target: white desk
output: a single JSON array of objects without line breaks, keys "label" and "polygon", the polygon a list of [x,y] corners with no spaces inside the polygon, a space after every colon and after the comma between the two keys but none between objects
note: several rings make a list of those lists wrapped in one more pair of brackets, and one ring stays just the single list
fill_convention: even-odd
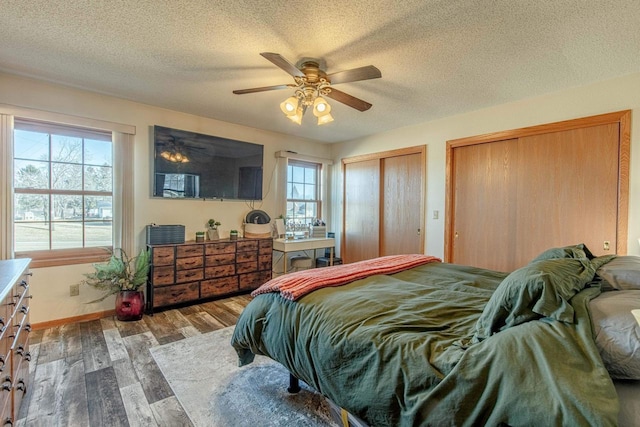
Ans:
[{"label": "white desk", "polygon": [[284,254],[284,273],[287,273],[287,264],[286,253],[290,252],[321,249],[326,248],[330,248],[329,266],[333,265],[335,238],[311,238],[288,240],[283,238],[273,239],[273,250],[281,252]]}]

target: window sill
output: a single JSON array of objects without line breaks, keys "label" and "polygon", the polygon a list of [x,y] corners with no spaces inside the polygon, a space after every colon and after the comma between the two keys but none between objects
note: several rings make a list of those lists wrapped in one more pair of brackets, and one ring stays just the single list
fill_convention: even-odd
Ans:
[{"label": "window sill", "polygon": [[103,262],[108,259],[110,252],[110,248],[100,247],[100,248],[67,249],[19,252],[15,254],[15,258],[32,258],[30,268],[39,268],[57,266],[92,263],[97,262]]}]

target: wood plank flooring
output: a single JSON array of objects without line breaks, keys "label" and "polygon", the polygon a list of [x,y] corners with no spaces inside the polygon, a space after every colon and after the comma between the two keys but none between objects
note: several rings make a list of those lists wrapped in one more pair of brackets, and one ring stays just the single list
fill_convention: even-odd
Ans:
[{"label": "wood plank flooring", "polygon": [[30,367],[30,386],[21,407],[16,426],[80,426],[85,427],[114,426],[193,426],[148,350],[153,347],[230,326],[235,324],[240,313],[251,299],[247,294],[191,306],[159,312],[135,322],[119,322],[113,317],[80,323],[70,324],[30,333],[30,349],[32,356]]}]

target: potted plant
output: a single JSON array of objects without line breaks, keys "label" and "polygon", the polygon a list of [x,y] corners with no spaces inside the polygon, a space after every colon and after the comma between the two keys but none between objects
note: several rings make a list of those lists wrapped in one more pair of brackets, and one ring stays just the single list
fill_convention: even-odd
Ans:
[{"label": "potted plant", "polygon": [[106,293],[102,297],[90,302],[91,303],[102,301],[111,295],[116,295],[115,309],[117,319],[123,321],[142,319],[144,308],[144,294],[141,289],[147,281],[150,252],[143,249],[137,257],[130,258],[123,249],[115,249],[110,252],[109,260],[105,263],[97,263],[93,264],[95,272],[84,274],[86,278],[80,283],[89,285]]},{"label": "potted plant", "polygon": [[209,229],[208,230],[209,240],[217,240],[219,239],[218,228],[221,224],[220,222],[215,220],[216,219],[209,219],[208,221],[208,225]]},{"label": "potted plant", "polygon": [[238,238],[238,231],[234,229],[230,231],[230,240],[237,240]]}]

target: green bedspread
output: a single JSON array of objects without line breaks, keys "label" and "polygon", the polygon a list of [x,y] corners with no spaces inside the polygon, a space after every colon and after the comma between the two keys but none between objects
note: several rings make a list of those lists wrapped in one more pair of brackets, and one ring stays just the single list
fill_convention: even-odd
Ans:
[{"label": "green bedspread", "polygon": [[441,263],[432,263],[390,276],[374,276],[339,287],[318,290],[294,302],[285,300],[275,293],[259,295],[246,307],[237,324],[232,341],[242,364],[251,363],[255,354],[265,355],[281,363],[293,374],[341,406],[374,426],[454,425],[571,426],[616,425],[618,409],[617,396],[591,336],[588,301],[599,294],[598,288],[586,288],[569,300],[573,324],[534,314],[521,323],[479,339],[476,335],[476,325],[485,307],[507,274],[472,267]]}]

